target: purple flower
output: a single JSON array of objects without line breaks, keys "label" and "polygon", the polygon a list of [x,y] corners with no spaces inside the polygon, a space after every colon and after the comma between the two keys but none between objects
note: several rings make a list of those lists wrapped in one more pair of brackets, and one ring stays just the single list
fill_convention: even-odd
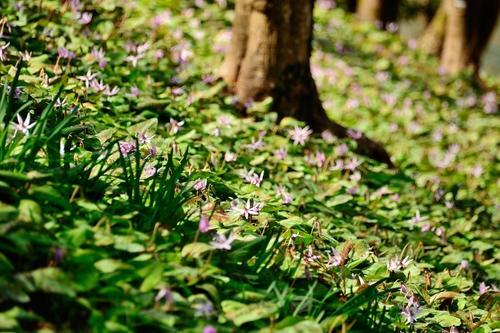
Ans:
[{"label": "purple flower", "polygon": [[347,135],[351,138],[355,140],[361,139],[362,135],[362,132],[358,130],[352,129],[348,129],[347,131]]},{"label": "purple flower", "polygon": [[283,160],[287,157],[288,153],[286,149],[287,148],[280,148],[274,152],[275,157],[279,160]]},{"label": "purple flower", "polygon": [[264,146],[263,137],[265,136],[265,132],[260,132],[257,140],[254,139],[256,138],[252,138],[252,142],[249,144],[245,145],[248,149],[253,150],[260,150],[265,147]]},{"label": "purple flower", "polygon": [[460,268],[464,270],[468,269],[469,267],[469,262],[466,260],[462,260],[460,264]]},{"label": "purple flower", "polygon": [[193,187],[196,191],[201,191],[205,189],[207,185],[207,179],[198,179],[195,183]]},{"label": "purple flower", "polygon": [[402,312],[401,312],[408,324],[412,324],[416,321],[416,317],[420,312],[420,308],[419,301],[416,295],[411,292],[404,284],[401,284],[400,290],[401,292],[405,297],[407,301],[407,303],[403,308]]},{"label": "purple flower", "polygon": [[102,48],[93,48],[91,52],[91,56],[98,62],[100,68],[104,68],[107,64],[107,60],[105,58],[105,54]]},{"label": "purple flower", "polygon": [[198,228],[201,233],[205,233],[209,231],[211,227],[209,219],[206,215],[203,215],[200,217],[199,226]]},{"label": "purple flower", "polygon": [[452,326],[449,330],[449,332],[447,333],[459,333],[459,331],[456,327]]},{"label": "purple flower", "polygon": [[289,131],[290,138],[293,140],[293,144],[296,145],[304,145],[307,140],[312,133],[312,132],[308,126],[306,126],[303,128],[296,126],[295,125],[294,129],[290,130]]},{"label": "purple flower", "polygon": [[58,52],[58,56],[63,59],[71,59],[75,58],[76,54],[73,52],[63,47],[59,47],[57,51]]},{"label": "purple flower", "polygon": [[119,145],[120,151],[123,156],[127,156],[131,153],[135,151],[136,148],[134,144],[130,142],[124,141],[122,142],[120,142]]},{"label": "purple flower", "polygon": [[139,144],[143,145],[144,144],[149,144],[154,136],[149,135],[146,133],[137,132],[137,136]]},{"label": "purple flower", "polygon": [[173,301],[173,297],[172,292],[170,289],[171,288],[162,287],[158,292],[156,296],[155,297],[155,301],[158,302],[163,299],[167,300],[165,301],[167,302],[171,302]]},{"label": "purple flower", "polygon": [[409,305],[404,307],[401,313],[405,319],[408,324],[411,324],[415,322],[416,321],[416,317],[420,312],[420,307],[410,306]]},{"label": "purple flower", "polygon": [[13,123],[14,129],[15,129],[15,133],[20,132],[21,132],[25,135],[29,135],[29,130],[35,126],[35,123],[30,123],[30,115],[29,112],[24,120],[23,120],[21,116],[18,114],[16,114],[17,119],[17,123]]},{"label": "purple flower", "polygon": [[105,85],[102,80],[93,79],[90,83],[90,88],[96,92],[102,92],[106,90],[108,86]]},{"label": "purple flower", "polygon": [[223,250],[229,250],[231,249],[231,245],[235,239],[234,235],[231,231],[227,237],[223,234],[221,234],[217,233],[214,237],[210,245],[216,249]]},{"label": "purple flower", "polygon": [[62,262],[64,258],[64,251],[61,247],[57,246],[54,251],[54,260],[58,263]]}]

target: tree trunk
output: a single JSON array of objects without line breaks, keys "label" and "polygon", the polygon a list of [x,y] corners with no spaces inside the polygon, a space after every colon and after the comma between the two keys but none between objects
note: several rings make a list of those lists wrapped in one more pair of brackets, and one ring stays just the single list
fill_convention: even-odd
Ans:
[{"label": "tree trunk", "polygon": [[383,0],[358,0],[357,9],[357,15],[360,20],[374,22],[381,21],[381,17]]},{"label": "tree trunk", "polygon": [[[335,135],[342,138],[347,136],[347,129],[340,125],[330,121],[323,108],[310,69],[310,59],[312,48],[313,12],[314,0],[237,0],[233,28],[233,36],[229,52],[221,69],[221,75],[237,97],[240,105],[244,105],[248,102],[259,100],[269,96],[273,98],[274,109],[278,112],[279,118],[290,116],[305,122],[317,133],[328,129]],[[381,145],[363,136],[358,141],[358,151],[361,153],[392,166],[389,156]]]},{"label": "tree trunk", "polygon": [[466,11],[466,3],[462,0],[458,1],[452,0],[443,0],[446,13],[446,29],[441,60],[441,66],[448,74],[455,74],[466,68],[468,62],[466,48],[467,48],[465,15]]},{"label": "tree trunk", "polygon": [[429,24],[426,29],[420,41],[420,48],[425,52],[433,55],[440,56],[443,48],[443,45],[446,28],[446,12],[444,7],[444,3],[443,1]]},{"label": "tree trunk", "polygon": [[388,23],[395,22],[397,21],[399,4],[399,0],[358,0],[356,12],[359,19],[363,21],[376,22],[380,22],[385,29]]},{"label": "tree trunk", "polygon": [[500,9],[500,1],[496,0],[443,0],[446,13],[446,31],[444,39],[443,51],[441,59],[441,65],[449,74],[455,74],[469,66],[473,67],[475,75],[478,75],[481,57],[494,30]]}]

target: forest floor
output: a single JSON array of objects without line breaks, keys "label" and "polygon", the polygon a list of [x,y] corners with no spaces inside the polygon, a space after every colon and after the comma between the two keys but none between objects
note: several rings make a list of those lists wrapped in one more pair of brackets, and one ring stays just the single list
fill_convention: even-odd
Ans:
[{"label": "forest floor", "polygon": [[327,133],[314,135],[292,118],[278,123],[268,101],[252,104],[244,118],[237,113],[223,83],[215,78],[229,40],[232,11],[217,4],[198,1],[199,7],[190,7],[190,1],[152,1],[102,0],[85,3],[46,0],[19,4],[0,3],[0,75],[3,89],[0,99],[0,331],[79,332],[289,332],[413,332],[491,332],[499,328],[499,244],[498,141],[498,78],[485,78],[493,92],[476,91],[466,75],[452,78],[440,74],[435,61],[393,35],[353,21],[343,11],[317,8],[313,68],[325,107],[332,118],[383,142],[399,167],[396,171],[353,153],[354,140],[338,140]]}]

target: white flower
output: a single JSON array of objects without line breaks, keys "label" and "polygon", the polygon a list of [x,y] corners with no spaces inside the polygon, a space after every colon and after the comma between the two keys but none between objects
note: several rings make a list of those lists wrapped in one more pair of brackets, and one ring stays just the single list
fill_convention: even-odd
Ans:
[{"label": "white flower", "polygon": [[343,259],[340,253],[336,249],[332,248],[331,254],[329,253],[328,255],[329,259],[327,263],[328,268],[332,267],[336,267],[341,265],[343,261]]},{"label": "white flower", "polygon": [[0,61],[4,62],[7,58],[7,54],[6,56],[5,50],[9,47],[10,43],[11,42],[7,43],[2,46],[0,46]]},{"label": "white flower", "polygon": [[97,74],[96,73],[92,73],[90,69],[89,69],[86,74],[86,75],[81,76],[77,76],[77,79],[84,82],[86,88],[90,88],[89,87],[92,81],[96,78]]},{"label": "white flower", "polygon": [[29,135],[29,130],[36,125],[34,124],[36,123],[30,123],[30,114],[28,113],[24,121],[23,121],[22,117],[18,114],[16,114],[17,119],[17,123],[13,123],[16,134],[19,131],[26,135]]},{"label": "white flower", "polygon": [[261,203],[256,203],[252,201],[254,200],[248,199],[245,205],[242,205],[237,201],[236,200],[231,203],[231,211],[238,214],[238,215],[246,217],[245,218],[245,219],[249,219],[249,217],[258,215],[262,209],[264,205]]},{"label": "white flower", "polygon": [[238,156],[234,153],[229,151],[225,153],[224,158],[225,162],[231,163],[230,162],[236,161],[237,157]]},{"label": "white flower", "polygon": [[233,232],[230,232],[228,236],[227,237],[223,234],[219,234],[219,233],[214,236],[213,241],[209,243],[212,246],[216,249],[223,250],[229,250],[231,249],[231,245],[232,243],[235,239]]}]

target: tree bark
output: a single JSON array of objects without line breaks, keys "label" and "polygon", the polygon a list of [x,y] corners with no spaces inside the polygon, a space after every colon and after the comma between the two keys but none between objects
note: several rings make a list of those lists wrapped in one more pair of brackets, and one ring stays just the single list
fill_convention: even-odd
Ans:
[{"label": "tree bark", "polygon": [[444,7],[444,3],[443,1],[429,24],[426,29],[420,41],[420,48],[425,52],[436,56],[440,56],[443,48],[443,45],[446,28],[446,11]]},{"label": "tree bark", "polygon": [[466,3],[462,0],[458,1],[452,0],[443,0],[447,18],[446,19],[446,33],[444,38],[443,51],[441,59],[441,66],[448,74],[455,74],[466,68],[468,62],[466,48],[467,48],[465,15],[466,11]]},{"label": "tree bark", "polygon": [[356,11],[358,19],[363,21],[374,22],[380,22],[385,29],[388,23],[395,22],[397,21],[399,4],[399,0],[358,0],[357,5]]},{"label": "tree bark", "polygon": [[482,0],[443,0],[446,13],[446,29],[441,60],[441,65],[449,74],[455,74],[472,65],[475,76],[479,75],[480,60],[483,53],[494,30],[500,10],[500,1]]},{"label": "tree bark", "polygon": [[[221,69],[221,75],[236,96],[240,105],[244,105],[248,102],[260,100],[271,95],[273,99],[273,105],[280,119],[289,116],[305,122],[317,133],[328,129],[335,135],[341,138],[348,136],[346,128],[330,120],[322,106],[317,89],[310,70],[310,59],[312,48],[313,14],[314,0],[237,0],[233,28],[233,36],[229,52]],[[362,135],[357,141],[358,152],[385,163],[392,167],[390,157],[381,145]]]}]

